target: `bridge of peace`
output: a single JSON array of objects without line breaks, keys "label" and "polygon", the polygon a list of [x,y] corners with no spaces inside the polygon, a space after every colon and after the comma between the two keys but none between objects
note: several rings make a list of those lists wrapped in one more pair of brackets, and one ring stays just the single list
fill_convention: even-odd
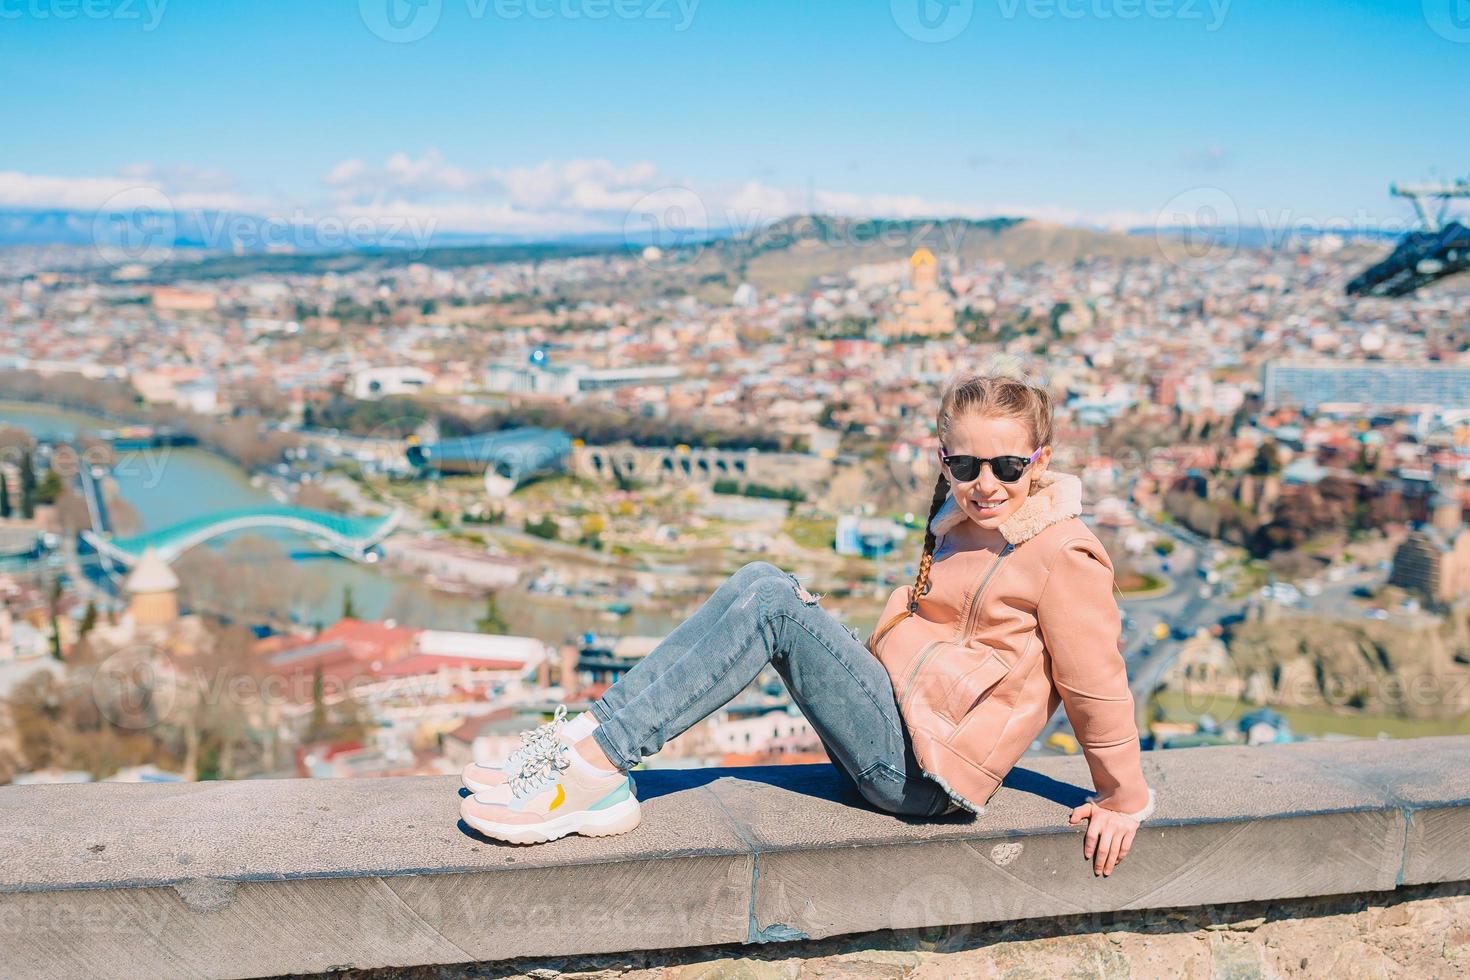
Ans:
[{"label": "bridge of peace", "polygon": [[288,530],[318,541],[344,557],[361,561],[372,560],[372,550],[392,533],[402,516],[398,512],[377,516],[349,516],[323,511],[292,507],[260,507],[217,512],[157,530],[123,538],[112,537],[92,531],[83,531],[82,538],[101,554],[131,569],[151,549],[166,563],[171,563],[182,553],[217,537],[240,531],[270,529]]}]

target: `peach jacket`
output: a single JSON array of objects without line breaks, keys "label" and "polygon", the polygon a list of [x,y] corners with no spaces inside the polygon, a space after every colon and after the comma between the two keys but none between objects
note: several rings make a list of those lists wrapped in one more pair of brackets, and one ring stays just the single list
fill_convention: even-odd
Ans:
[{"label": "peach jacket", "polygon": [[1149,802],[1131,814],[1141,820],[1153,812],[1154,792],[1144,782],[1133,699],[1120,646],[1121,627],[1111,560],[1095,535],[1081,519],[1081,483],[1077,476],[1046,470],[1037,478],[1025,503],[999,527],[1006,544],[997,550],[961,546],[948,531],[967,519],[951,494],[929,524],[937,537],[928,588],[911,615],[903,616],[913,585],[901,586],[891,594],[868,646],[889,674],[917,759],[926,775],[940,783],[958,805],[978,813],[1062,703],[1090,768],[1099,805],[1119,811],[1115,799]]}]

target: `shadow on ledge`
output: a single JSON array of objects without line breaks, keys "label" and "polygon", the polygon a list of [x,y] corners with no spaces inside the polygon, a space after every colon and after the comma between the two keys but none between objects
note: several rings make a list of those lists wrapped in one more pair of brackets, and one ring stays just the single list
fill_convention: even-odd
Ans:
[{"label": "shadow on ledge", "polygon": [[[662,768],[640,769],[633,772],[639,800],[646,803],[658,798],[703,787],[722,780],[747,781],[790,793],[884,815],[907,824],[965,824],[975,821],[975,815],[963,811],[943,816],[924,818],[890,814],[874,806],[862,796],[853,780],[842,770],[831,764],[754,766],[737,768]],[[1087,789],[1017,765],[1005,778],[1003,788],[1018,791],[1061,806],[1069,810],[1086,803]],[[488,840],[461,822],[459,828],[476,839]],[[462,799],[471,794],[462,787],[458,792]]]}]

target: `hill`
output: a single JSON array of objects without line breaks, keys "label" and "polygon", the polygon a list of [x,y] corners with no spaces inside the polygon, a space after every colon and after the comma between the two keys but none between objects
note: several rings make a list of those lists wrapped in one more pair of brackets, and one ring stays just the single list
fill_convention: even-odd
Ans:
[{"label": "hill", "polygon": [[1157,246],[1152,239],[1005,217],[989,219],[869,220],[812,215],[787,218],[748,234],[695,247],[698,256],[689,266],[689,272],[700,280],[718,277],[731,286],[745,280],[763,291],[799,291],[818,278],[843,275],[854,266],[905,260],[919,247],[926,247],[942,258],[953,255],[965,262],[997,260],[1018,266],[1039,262],[1069,262],[1086,257],[1135,258],[1157,253]]}]

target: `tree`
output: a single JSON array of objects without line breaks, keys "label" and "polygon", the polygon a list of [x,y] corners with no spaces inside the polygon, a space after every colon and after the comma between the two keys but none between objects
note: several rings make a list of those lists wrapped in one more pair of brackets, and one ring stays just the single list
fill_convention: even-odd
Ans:
[{"label": "tree", "polygon": [[84,611],[83,617],[79,626],[79,637],[85,637],[96,626],[98,619],[98,611],[94,601],[89,599]]},{"label": "tree", "polygon": [[60,476],[55,470],[48,470],[35,489],[34,494],[34,499],[37,504],[55,504],[65,490],[64,485]]},{"label": "tree", "polygon": [[12,515],[12,506],[9,489],[9,482],[2,471],[0,472],[0,518],[9,519]]},{"label": "tree", "polygon": [[358,618],[354,600],[352,587],[348,584],[344,589],[343,595],[342,616],[343,619],[354,619]]},{"label": "tree", "polygon": [[546,515],[538,521],[534,522],[527,520],[523,526],[526,533],[554,541],[558,536],[558,524],[550,515]]},{"label": "tree", "polygon": [[328,727],[328,719],[324,696],[324,679],[321,665],[317,664],[314,668],[312,686],[312,708],[308,731],[308,738],[313,741],[319,740],[326,732]]},{"label": "tree", "polygon": [[28,520],[34,517],[35,499],[37,484],[32,456],[28,449],[22,456],[20,464],[20,479],[22,499],[21,511],[22,517]]},{"label": "tree", "polygon": [[484,613],[476,622],[476,629],[483,634],[502,635],[509,633],[508,625],[499,609],[496,593],[490,593],[486,598],[486,603]]},{"label": "tree", "polygon": [[1279,473],[1281,468],[1279,448],[1274,441],[1265,441],[1258,448],[1251,466],[1250,473],[1257,476],[1267,476]]},{"label": "tree", "polygon": [[49,613],[51,632],[51,653],[54,659],[58,661],[64,660],[59,629],[59,609],[62,596],[62,585],[59,577],[52,580],[49,598]]}]

